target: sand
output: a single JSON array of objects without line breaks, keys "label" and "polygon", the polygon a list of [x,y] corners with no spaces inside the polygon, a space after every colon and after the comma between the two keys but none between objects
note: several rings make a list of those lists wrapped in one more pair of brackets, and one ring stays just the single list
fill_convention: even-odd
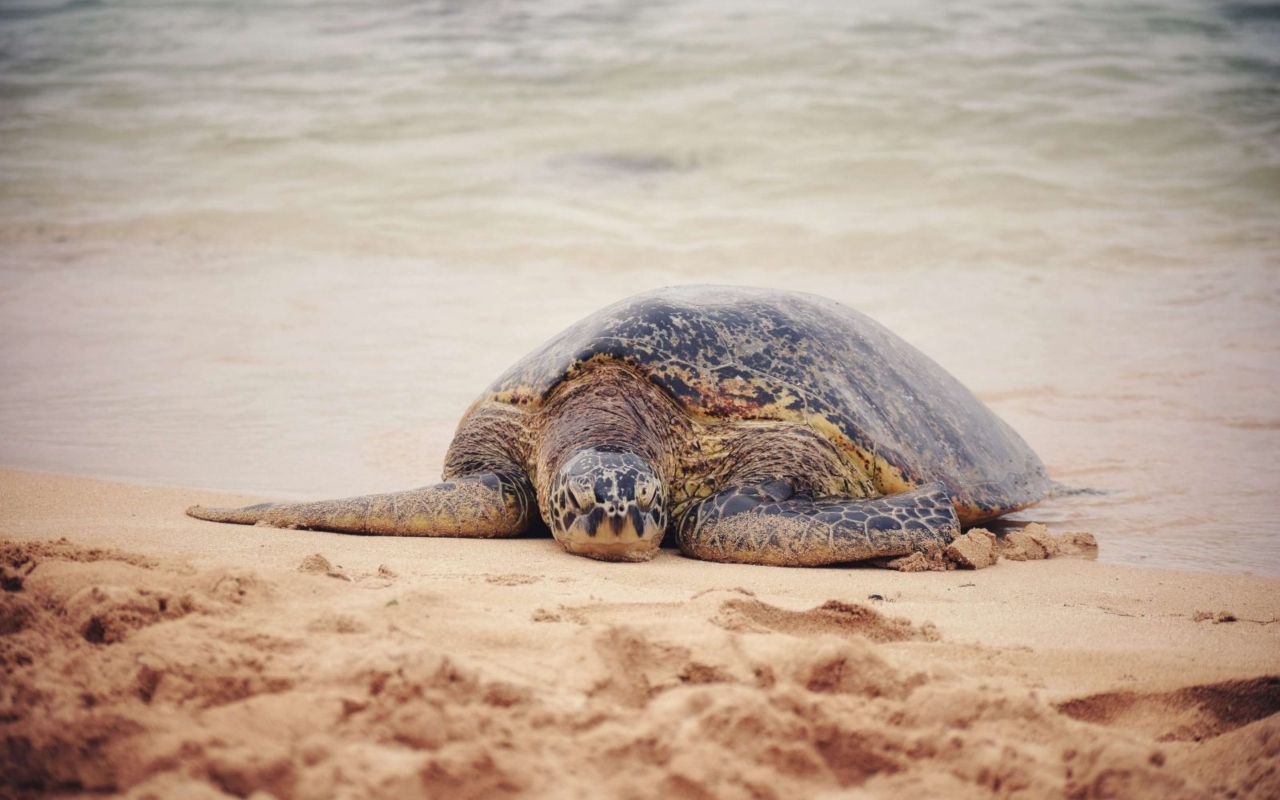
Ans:
[{"label": "sand", "polygon": [[203,523],[182,515],[187,505],[249,503],[261,498],[0,470],[0,795],[299,798],[863,798],[912,796],[1108,798],[1280,798],[1280,582],[1260,577],[1137,569],[1072,557],[999,562],[985,569],[914,573],[865,568],[793,569],[700,563],[666,550],[648,564],[599,563],[568,555],[549,539],[496,541],[372,538]]}]

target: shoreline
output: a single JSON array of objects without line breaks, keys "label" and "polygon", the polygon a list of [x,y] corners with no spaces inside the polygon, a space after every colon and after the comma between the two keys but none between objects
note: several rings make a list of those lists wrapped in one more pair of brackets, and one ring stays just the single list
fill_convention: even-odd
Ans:
[{"label": "shoreline", "polygon": [[1280,622],[1280,581],[1259,576],[1184,572],[1070,559],[999,563],[985,570],[905,574],[868,568],[795,569],[702,563],[666,550],[648,564],[609,564],[568,555],[552,539],[474,540],[366,537],[203,523],[182,514],[190,503],[244,504],[256,497],[0,469],[0,542],[19,589],[4,592],[3,664],[14,689],[4,695],[4,733],[28,747],[20,760],[11,749],[1,765],[10,785],[161,796],[182,790],[216,798],[256,787],[278,797],[393,796],[399,788],[428,796],[752,796],[888,796],[910,790],[977,798],[1006,796],[1013,785],[1033,794],[1101,797],[1120,784],[1129,797],[1267,796],[1280,790]]}]

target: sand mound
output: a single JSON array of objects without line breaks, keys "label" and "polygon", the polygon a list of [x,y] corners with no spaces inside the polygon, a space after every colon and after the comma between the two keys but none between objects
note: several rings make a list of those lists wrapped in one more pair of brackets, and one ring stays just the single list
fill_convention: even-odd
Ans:
[{"label": "sand mound", "polygon": [[[407,585],[390,569],[342,572],[319,553],[293,570],[196,570],[113,552],[84,550],[62,543],[0,547],[7,582],[0,596],[0,738],[0,793],[16,797],[58,792],[122,793],[134,797],[431,797],[795,798],[859,788],[859,797],[935,794],[953,797],[1202,797],[1207,788],[1241,797],[1269,795],[1275,778],[1254,763],[1277,749],[1275,678],[1185,689],[1166,695],[1099,694],[1051,705],[1027,689],[957,674],[933,657],[937,632],[839,599],[809,610],[791,611],[734,591],[703,592],[681,604],[604,603],[530,615],[509,593],[538,591],[537,581],[478,576],[469,595],[440,581]],[[1201,718],[1200,737],[1232,731],[1234,756],[1256,766],[1234,772],[1174,750],[1191,706]]]},{"label": "sand mound", "polygon": [[1161,741],[1199,741],[1217,736],[1280,712],[1280,677],[1271,676],[1257,679],[1181,688],[1175,691],[1154,693],[1110,692],[1073,700],[1057,705],[1058,709],[1069,716],[1085,721],[1116,726],[1143,733]]},{"label": "sand mound", "polygon": [[913,639],[936,640],[938,635],[931,625],[918,630],[908,619],[888,618],[871,608],[838,600],[829,600],[820,607],[805,611],[792,611],[775,607],[754,599],[731,599],[722,604],[717,623],[729,630],[747,632],[766,632],[771,631],[799,636],[812,636],[824,634],[860,636],[875,642],[893,642]]}]

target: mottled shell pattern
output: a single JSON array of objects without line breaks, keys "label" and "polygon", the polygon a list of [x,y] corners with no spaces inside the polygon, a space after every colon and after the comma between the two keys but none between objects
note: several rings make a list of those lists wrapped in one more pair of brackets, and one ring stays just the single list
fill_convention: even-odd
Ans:
[{"label": "mottled shell pattern", "polygon": [[600,310],[567,329],[509,369],[488,390],[477,405],[495,401],[531,411],[540,407],[563,382],[576,380],[589,366],[608,361],[620,362],[667,392],[690,417],[704,422],[770,420],[805,423],[829,439],[859,464],[882,494],[894,494],[937,481],[945,486],[966,525],[1041,500],[1050,485],[1043,464],[1022,438],[936,363],[871,319],[836,302],[814,295],[776,290],[714,286],[680,286],[638,295]]}]

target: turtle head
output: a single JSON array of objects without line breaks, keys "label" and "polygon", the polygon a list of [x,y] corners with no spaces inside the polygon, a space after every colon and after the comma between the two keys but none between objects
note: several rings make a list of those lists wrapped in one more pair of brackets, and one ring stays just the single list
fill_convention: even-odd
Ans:
[{"label": "turtle head", "polygon": [[668,519],[667,494],[662,482],[646,460],[632,453],[587,449],[573,455],[558,469],[551,486],[549,523],[555,538],[570,552],[604,560],[646,561],[652,558],[661,543]]}]

